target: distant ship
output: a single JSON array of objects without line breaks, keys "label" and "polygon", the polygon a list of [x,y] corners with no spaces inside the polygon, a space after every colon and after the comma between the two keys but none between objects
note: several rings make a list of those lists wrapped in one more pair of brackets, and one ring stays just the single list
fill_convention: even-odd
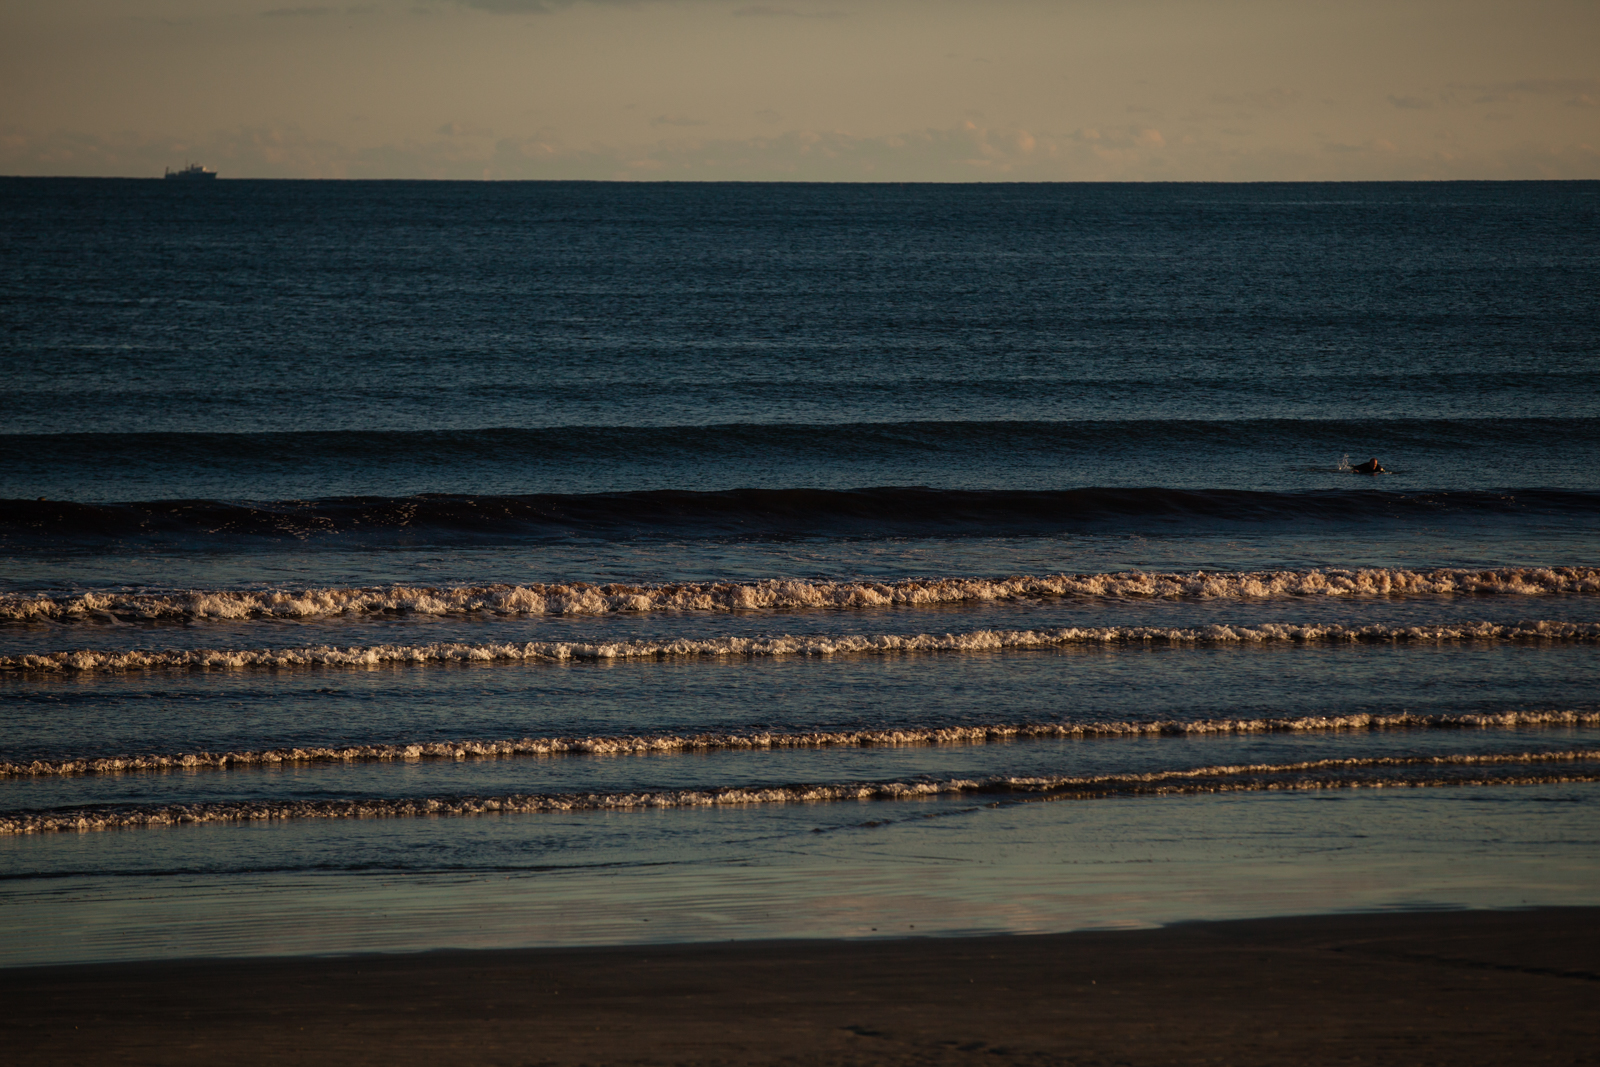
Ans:
[{"label": "distant ship", "polygon": [[181,170],[175,171],[168,168],[165,172],[165,178],[169,180],[208,180],[217,178],[217,172],[206,168],[197,163],[191,163]]}]

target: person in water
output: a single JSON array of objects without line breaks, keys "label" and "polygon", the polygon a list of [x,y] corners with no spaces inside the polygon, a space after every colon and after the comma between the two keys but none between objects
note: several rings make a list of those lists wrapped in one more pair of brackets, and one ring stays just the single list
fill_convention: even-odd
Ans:
[{"label": "person in water", "polygon": [[1354,473],[1365,474],[1389,473],[1378,462],[1375,458],[1371,458],[1366,463],[1356,466],[1352,469]]}]

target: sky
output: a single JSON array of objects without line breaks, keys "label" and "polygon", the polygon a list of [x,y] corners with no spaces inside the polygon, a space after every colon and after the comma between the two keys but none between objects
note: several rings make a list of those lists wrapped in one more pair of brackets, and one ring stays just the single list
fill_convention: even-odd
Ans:
[{"label": "sky", "polygon": [[978,180],[1319,180],[1600,178],[1600,0],[1182,0],[329,0],[0,0],[0,175],[152,176],[197,160],[228,178],[361,178],[973,181]]}]

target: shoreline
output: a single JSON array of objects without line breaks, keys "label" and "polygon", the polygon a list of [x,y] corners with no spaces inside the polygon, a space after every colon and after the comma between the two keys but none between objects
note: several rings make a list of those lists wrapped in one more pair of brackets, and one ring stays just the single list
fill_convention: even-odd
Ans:
[{"label": "shoreline", "polygon": [[0,994],[7,1002],[9,1063],[371,1063],[376,1064],[1003,1063],[1600,1063],[1600,906],[1507,911],[1392,912],[1182,923],[1155,929],[962,937],[628,945],[593,948],[451,950],[395,955],[249,958],[41,965],[0,970]]}]

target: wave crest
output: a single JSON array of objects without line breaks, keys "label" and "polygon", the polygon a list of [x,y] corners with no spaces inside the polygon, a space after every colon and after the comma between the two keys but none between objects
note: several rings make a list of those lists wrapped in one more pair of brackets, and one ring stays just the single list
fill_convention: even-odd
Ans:
[{"label": "wave crest", "polygon": [[[910,799],[967,794],[1029,794],[1059,799],[1122,795],[1160,795],[1235,792],[1488,785],[1553,784],[1600,781],[1600,767],[1560,772],[1528,770],[1539,764],[1588,764],[1600,759],[1600,749],[1538,753],[1330,759],[1282,764],[1233,765],[1116,775],[1010,777],[752,787],[748,786],[610,793],[515,794],[495,797],[469,796],[327,800],[200,802],[191,804],[95,806],[54,812],[0,812],[0,835],[161,827],[190,824],[288,820],[555,813],[590,810],[621,810]],[[1508,773],[1482,774],[1483,767],[1511,767]]]},{"label": "wave crest", "polygon": [[399,613],[439,616],[482,613],[508,615],[599,615],[634,612],[714,612],[917,606],[976,601],[1032,600],[1077,597],[1202,600],[1443,595],[1539,595],[1600,593],[1600,567],[1511,567],[1487,570],[1370,568],[1224,572],[1126,572],[985,578],[942,577],[881,581],[832,581],[776,578],[758,581],[642,584],[539,583],[449,587],[409,586],[283,590],[198,590],[168,593],[87,592],[68,596],[0,594],[0,619],[74,621],[110,615],[123,620],[177,618],[198,619],[302,618]]},{"label": "wave crest", "polygon": [[1033,723],[968,726],[905,726],[883,729],[838,731],[672,734],[470,740],[444,740],[340,746],[311,746],[219,753],[204,752],[104,756],[22,762],[0,761],[0,777],[45,776],[267,766],[289,763],[333,763],[485,759],[512,757],[583,755],[631,756],[731,750],[760,750],[844,747],[975,745],[1023,740],[1327,732],[1398,729],[1511,729],[1538,726],[1600,726],[1600,711],[1544,711],[1418,715],[1412,713],[1246,719],[1111,721],[1080,723]]},{"label": "wave crest", "polygon": [[276,649],[78,650],[0,656],[0,672],[107,673],[141,670],[336,667],[375,667],[394,664],[457,664],[503,662],[588,662],[662,660],[674,658],[816,656],[910,653],[972,653],[1036,650],[1098,645],[1248,645],[1330,643],[1436,643],[1458,641],[1542,641],[1587,642],[1600,640],[1600,622],[1539,621],[1510,625],[1482,622],[1413,626],[1269,623],[1231,626],[1221,624],[1192,628],[1130,627],[1067,627],[1037,630],[983,630],[960,634],[864,635],[686,638],[660,642],[614,642],[436,643],[423,645],[321,646]]}]

